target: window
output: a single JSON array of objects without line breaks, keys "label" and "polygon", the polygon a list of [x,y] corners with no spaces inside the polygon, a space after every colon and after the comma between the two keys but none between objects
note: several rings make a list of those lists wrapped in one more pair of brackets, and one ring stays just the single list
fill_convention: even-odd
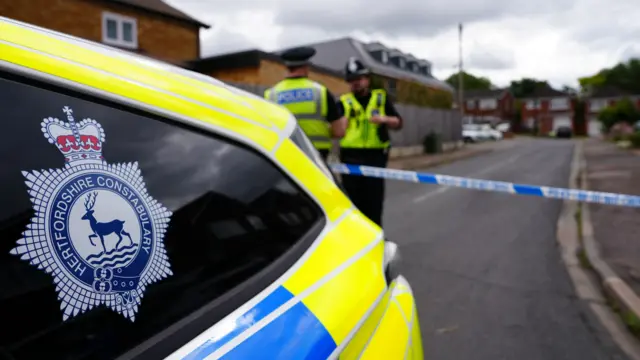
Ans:
[{"label": "window", "polygon": [[387,52],[386,51],[382,51],[381,55],[382,63],[387,64],[389,61],[389,57]]},{"label": "window", "polygon": [[328,169],[326,164],[322,158],[319,153],[315,148],[300,126],[297,126],[290,138],[329,178],[337,184],[338,182],[333,172]]},{"label": "window", "polygon": [[401,68],[405,68],[406,62],[404,58],[398,58],[398,66]]},{"label": "window", "polygon": [[423,68],[424,74],[430,76],[431,74],[431,66],[429,65],[425,65]]},{"label": "window", "polygon": [[528,128],[533,128],[535,124],[535,118],[531,117],[530,117],[526,119],[525,123]]},{"label": "window", "polygon": [[413,71],[417,73],[419,73],[419,65],[416,63],[414,63],[412,67]]},{"label": "window", "polygon": [[479,108],[484,110],[495,109],[497,108],[497,100],[495,99],[481,99],[479,102]]},{"label": "window", "polygon": [[[51,359],[114,359],[144,342],[139,348],[141,358],[162,359],[243,304],[278,278],[300,257],[324,227],[324,217],[317,204],[269,160],[237,143],[141,113],[124,109],[63,90],[46,89],[35,83],[0,73],[0,105],[4,118],[13,120],[12,135],[0,143],[0,154],[2,158],[0,198],[0,248],[0,358],[18,360],[40,358],[44,348]],[[61,306],[52,277],[37,267],[10,253],[35,215],[22,171],[64,168],[64,156],[42,135],[41,120],[52,116],[66,121],[63,106],[69,106],[78,120],[90,117],[97,120],[105,131],[104,156],[109,164],[138,163],[148,193],[173,213],[163,240],[172,273],[146,287],[134,323],[106,306],[97,306],[63,322]],[[94,249],[86,235],[92,231],[89,221],[77,220],[76,233],[82,240],[82,251]],[[100,213],[100,192],[97,199],[96,217],[118,219],[126,214],[112,207]],[[135,221],[124,222],[134,243],[142,238]],[[117,247],[118,237],[105,235],[106,243]],[[82,215],[85,204],[79,202],[80,213],[69,212],[69,216]],[[199,316],[187,317],[196,310]]]},{"label": "window", "polygon": [[540,107],[540,102],[537,100],[527,100],[526,104],[526,108],[529,109],[539,109]]},{"label": "window", "polygon": [[590,111],[599,111],[607,107],[607,101],[604,99],[593,99],[589,100],[589,105]]},{"label": "window", "polygon": [[565,110],[569,108],[569,99],[565,98],[555,98],[551,100],[550,105],[550,109],[553,110]]},{"label": "window", "polygon": [[466,100],[466,105],[468,109],[475,109],[476,107],[476,101],[474,100],[468,100],[467,102]]},{"label": "window", "polygon": [[397,84],[395,79],[388,79],[387,82],[387,91],[388,91],[390,95],[395,96],[397,88]]},{"label": "window", "polygon": [[117,14],[106,12],[102,13],[102,41],[106,44],[122,47],[134,49],[138,48],[137,29],[137,20],[134,18],[124,16]]}]

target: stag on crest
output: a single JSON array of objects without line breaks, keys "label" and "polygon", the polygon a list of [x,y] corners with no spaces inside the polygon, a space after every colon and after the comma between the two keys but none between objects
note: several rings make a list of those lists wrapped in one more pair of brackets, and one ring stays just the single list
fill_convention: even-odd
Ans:
[{"label": "stag on crest", "polygon": [[129,238],[129,241],[133,244],[130,234],[124,230],[124,221],[116,219],[109,222],[98,222],[94,215],[94,211],[93,209],[95,205],[97,196],[97,192],[93,192],[88,194],[85,199],[84,206],[86,211],[81,220],[88,220],[93,233],[89,236],[89,240],[92,245],[96,246],[92,239],[98,238],[100,239],[103,251],[105,254],[107,251],[105,245],[104,237],[115,233],[119,238],[114,249],[118,249],[123,239],[123,235]]}]

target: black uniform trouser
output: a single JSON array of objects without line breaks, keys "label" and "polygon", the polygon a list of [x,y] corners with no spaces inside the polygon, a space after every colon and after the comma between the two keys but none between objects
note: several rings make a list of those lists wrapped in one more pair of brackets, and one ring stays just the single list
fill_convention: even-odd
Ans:
[{"label": "black uniform trouser", "polygon": [[[346,175],[342,174],[342,184],[347,194],[356,207],[366,216],[378,225],[382,227],[383,206],[385,194],[385,183],[384,179],[354,175]],[[340,151],[340,159],[342,163],[356,165],[362,165],[386,168],[388,160],[388,151],[381,149],[354,149],[342,148]]]}]

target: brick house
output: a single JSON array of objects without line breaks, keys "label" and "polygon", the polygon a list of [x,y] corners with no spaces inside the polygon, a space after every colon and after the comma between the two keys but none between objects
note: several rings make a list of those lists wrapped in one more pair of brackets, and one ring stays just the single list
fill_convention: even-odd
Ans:
[{"label": "brick house", "polygon": [[0,0],[0,15],[6,17],[45,28],[138,53],[172,63],[181,64],[186,61],[199,58],[200,54],[200,28],[209,28],[209,25],[200,22],[160,0]]},{"label": "brick house", "polygon": [[506,122],[510,122],[515,113],[515,98],[508,88],[502,89],[476,90],[466,90],[463,94],[465,100],[464,107],[464,113],[467,118],[474,119],[481,119],[488,120],[493,123]]},{"label": "brick house", "polygon": [[640,96],[631,94],[616,87],[610,86],[603,86],[594,88],[587,93],[585,98],[586,106],[586,118],[588,125],[588,136],[596,136],[600,135],[601,125],[597,118],[599,112],[603,109],[614,104],[624,98],[630,98],[640,109]]},{"label": "brick house", "polygon": [[574,127],[573,121],[574,117],[574,106],[571,95],[568,93],[556,90],[548,86],[541,86],[536,88],[532,96],[522,99],[523,105],[521,110],[523,123],[527,128],[534,128],[536,123],[540,134],[546,134],[562,126],[567,126],[573,129]]},{"label": "brick house", "polygon": [[[213,56],[197,60],[190,63],[190,69],[211,76],[222,81],[236,85],[253,85],[257,87],[271,87],[286,76],[286,68],[278,55],[258,50],[245,51]],[[349,91],[349,87],[341,73],[336,71],[312,64],[309,78],[325,85],[335,96]]]},{"label": "brick house", "polygon": [[424,59],[419,59],[414,56],[386,46],[378,42],[367,43],[348,37],[344,38],[306,45],[316,49],[316,55],[310,60],[316,65],[342,73],[345,65],[350,57],[355,57],[364,63],[374,73],[374,86],[384,87],[397,102],[422,106],[444,108],[452,108],[454,89],[446,82],[436,79],[432,74],[432,63]]}]

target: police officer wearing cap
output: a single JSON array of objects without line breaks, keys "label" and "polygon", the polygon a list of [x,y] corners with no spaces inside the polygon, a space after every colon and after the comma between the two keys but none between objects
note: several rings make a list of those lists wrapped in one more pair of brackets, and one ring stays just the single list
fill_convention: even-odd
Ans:
[{"label": "police officer wearing cap", "polygon": [[311,47],[298,47],[283,52],[281,56],[288,71],[286,78],[264,92],[264,97],[285,107],[294,114],[302,130],[307,136],[326,162],[332,144],[330,139],[344,137],[346,125],[346,118],[340,116],[333,94],[324,86],[308,78],[310,64],[309,60],[317,51]]},{"label": "police officer wearing cap", "polygon": [[[340,141],[340,158],[342,163],[357,165],[363,165],[383,168],[387,166],[390,143],[389,130],[399,130],[402,126],[402,120],[385,90],[379,89],[370,90],[370,71],[357,58],[351,58],[347,63],[345,69],[345,77],[351,88],[351,92],[341,96],[338,106],[339,112],[345,116],[348,122],[345,136]],[[382,227],[382,218],[385,189],[384,179],[369,177],[346,175],[342,175],[342,184],[347,194],[358,209],[378,225]]]}]

